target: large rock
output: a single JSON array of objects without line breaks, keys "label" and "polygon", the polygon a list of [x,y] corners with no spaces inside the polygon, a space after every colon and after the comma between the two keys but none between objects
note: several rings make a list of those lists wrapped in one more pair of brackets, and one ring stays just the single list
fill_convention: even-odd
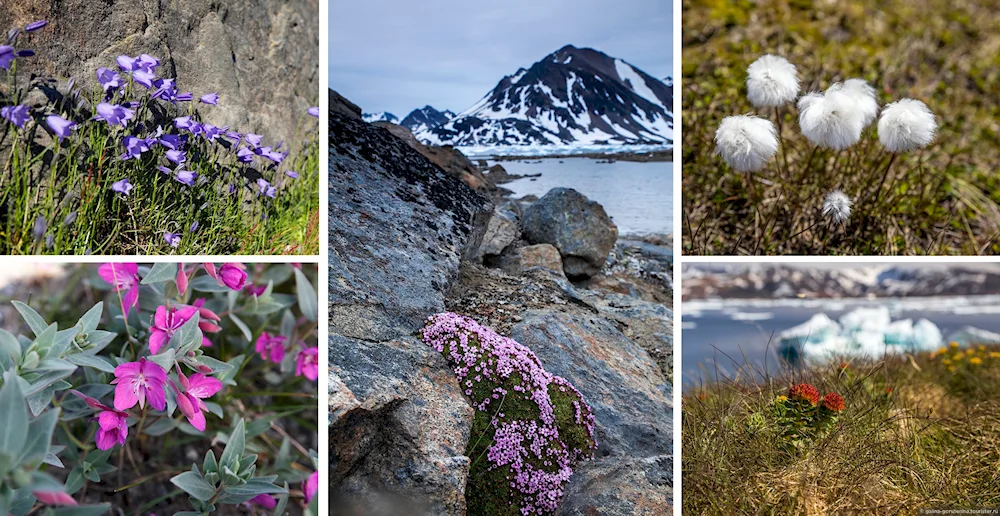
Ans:
[{"label": "large rock", "polygon": [[512,328],[511,337],[532,349],[547,370],[568,379],[584,396],[594,412],[598,445],[595,462],[583,465],[567,486],[562,511],[567,514],[666,514],[671,511],[672,445],[672,413],[671,386],[645,350],[621,332],[615,323],[600,317],[550,310],[537,310],[528,313],[523,321]]},{"label": "large rock", "polygon": [[100,67],[115,68],[115,58],[122,53],[134,56],[145,52],[161,60],[160,76],[176,77],[179,90],[194,92],[196,98],[204,93],[219,92],[219,106],[195,106],[208,122],[242,132],[259,132],[270,142],[292,141],[306,117],[307,108],[318,104],[319,86],[318,39],[318,0],[250,0],[242,2],[221,2],[209,0],[175,0],[164,3],[150,0],[113,0],[96,2],[91,0],[6,0],[0,8],[0,25],[2,31],[40,19],[47,19],[50,25],[26,38],[23,34],[17,43],[36,50],[36,57],[22,59],[18,72],[74,79],[88,91],[98,88],[95,71]]},{"label": "large rock", "polygon": [[479,259],[488,256],[498,256],[509,246],[521,236],[520,223],[517,214],[498,206],[489,220],[480,246],[475,254],[474,258]]},{"label": "large rock", "polygon": [[517,248],[503,255],[500,260],[499,267],[509,274],[519,275],[536,268],[550,271],[560,276],[563,276],[563,264],[558,250],[550,244],[537,244]]},{"label": "large rock", "polygon": [[441,355],[413,337],[381,343],[376,343],[333,335],[330,339],[331,392],[330,405],[330,479],[331,507],[337,507],[335,514],[374,516],[403,514],[426,515],[465,515],[465,488],[470,462],[464,455],[474,411],[463,396],[455,378]]},{"label": "large rock", "polygon": [[428,316],[444,310],[444,294],[457,276],[460,259],[478,248],[493,205],[460,181],[443,171],[398,138],[382,129],[338,112],[330,112],[329,236],[330,244],[330,313],[331,333],[370,340],[383,341],[410,334],[420,327]]},{"label": "large rock", "polygon": [[601,205],[589,199],[575,190],[567,188],[554,188],[525,210],[522,222],[524,238],[534,244],[545,243],[552,244],[560,251],[565,273],[572,279],[584,279],[596,275],[603,266],[617,239],[618,230]]}]

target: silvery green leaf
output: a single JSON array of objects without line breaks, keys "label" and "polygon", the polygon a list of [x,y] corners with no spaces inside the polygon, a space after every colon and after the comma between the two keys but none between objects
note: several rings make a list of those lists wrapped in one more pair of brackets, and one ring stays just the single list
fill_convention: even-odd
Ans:
[{"label": "silvery green leaf", "polygon": [[218,463],[214,454],[213,450],[209,449],[206,452],[205,458],[203,462],[203,470],[206,472],[216,472],[218,468]]},{"label": "silvery green leaf", "polygon": [[239,329],[244,337],[248,342],[253,340],[252,333],[248,326],[240,319],[234,314],[230,314],[229,317]]},{"label": "silvery green leaf", "polygon": [[103,302],[98,302],[81,317],[76,325],[83,333],[89,333],[97,329],[103,310]]},{"label": "silvery green leaf", "polygon": [[228,286],[221,284],[215,279],[207,275],[203,275],[195,278],[189,282],[189,287],[190,289],[202,292],[225,292],[233,290],[228,287]]},{"label": "silvery green leaf", "polygon": [[74,364],[81,366],[93,368],[105,373],[113,373],[116,367],[102,357],[94,355],[74,354],[65,356],[65,360]]},{"label": "silvery green leaf", "polygon": [[26,516],[37,501],[36,497],[27,489],[19,489],[13,491],[13,497],[10,504],[9,513],[14,516]]},{"label": "silvery green leaf", "polygon": [[17,376],[9,371],[4,374],[4,383],[0,390],[0,414],[4,415],[3,421],[0,425],[0,453],[7,455],[12,459],[18,456],[27,440],[28,424],[28,412],[20,384],[16,381]]},{"label": "silvery green leaf", "polygon": [[51,475],[39,471],[31,472],[31,485],[27,487],[32,491],[41,491],[52,492],[63,491],[64,487],[62,483]]},{"label": "silvery green leaf", "polygon": [[199,357],[199,361],[212,369],[213,373],[223,373],[229,371],[235,367],[231,364],[218,360],[204,354],[203,356]]},{"label": "silvery green leaf", "polygon": [[15,308],[21,315],[32,331],[37,336],[49,326],[45,321],[34,309],[22,302],[16,300],[11,302]]},{"label": "silvery green leaf", "polygon": [[30,396],[39,393],[43,391],[56,382],[71,375],[77,366],[61,359],[49,359],[41,362],[38,366],[35,372],[40,374],[36,377],[31,379],[28,388],[23,391],[25,395]]},{"label": "silvery green leaf", "polygon": [[34,344],[41,358],[45,358],[58,359],[57,349],[53,346],[58,329],[56,323],[48,326],[39,333],[35,339]]},{"label": "silvery green leaf", "polygon": [[260,478],[252,478],[245,484],[224,487],[223,494],[219,499],[219,503],[236,504],[245,502],[260,494],[282,494],[287,493],[286,489],[280,486],[275,485],[269,481],[265,481]]},{"label": "silvery green leaf", "polygon": [[317,294],[315,290],[304,273],[300,269],[294,269],[299,307],[305,317],[309,320],[315,322],[318,318],[318,301]]},{"label": "silvery green leaf", "polygon": [[187,352],[200,347],[203,341],[203,336],[202,332],[198,326],[200,318],[197,312],[178,329],[170,339],[168,345],[170,348],[178,350],[178,355],[185,355]]},{"label": "silvery green leaf", "polygon": [[41,461],[45,456],[49,449],[52,439],[53,432],[59,417],[59,409],[54,409],[44,413],[29,423],[27,440],[16,460],[20,464],[27,464],[36,460]]},{"label": "silvery green leaf", "polygon": [[295,268],[293,266],[284,264],[276,264],[265,269],[261,276],[261,282],[268,282],[277,285],[281,285],[290,279]]},{"label": "silvery green leaf", "polygon": [[283,313],[280,325],[280,334],[290,340],[294,331],[296,323],[296,319],[295,317],[290,309],[286,309]]},{"label": "silvery green leaf", "polygon": [[84,351],[85,354],[94,355],[103,350],[106,346],[112,342],[117,335],[116,333],[102,330],[93,330],[87,333],[87,342],[91,345],[88,349]]},{"label": "silvery green leaf", "polygon": [[92,505],[84,505],[63,507],[55,508],[53,511],[53,516],[102,516],[108,513],[110,509],[110,503],[102,503],[104,504]]},{"label": "silvery green leaf", "polygon": [[207,407],[208,412],[216,416],[221,419],[225,418],[224,417],[224,412],[222,407],[217,403],[209,401],[205,401],[206,409]]},{"label": "silvery green leaf", "polygon": [[215,494],[215,488],[199,473],[192,471],[187,471],[171,478],[171,482],[197,500],[206,501],[212,498]]},{"label": "silvery green leaf", "polygon": [[158,354],[148,357],[147,359],[163,368],[165,371],[169,372],[174,365],[176,353],[174,348],[167,348]]},{"label": "silvery green leaf", "polygon": [[143,433],[155,436],[161,436],[178,427],[178,421],[171,418],[162,418],[154,423],[149,425],[143,429]]},{"label": "silvery green leaf", "polygon": [[65,468],[65,466],[56,454],[51,452],[47,452],[43,458],[43,463],[51,465],[60,468]]},{"label": "silvery green leaf", "polygon": [[274,516],[283,516],[286,507],[288,502],[289,496],[287,492],[288,488],[288,484],[286,481],[283,485],[286,492],[277,497],[276,502],[277,500],[276,506],[273,512]]},{"label": "silvery green leaf", "polygon": [[11,359],[11,363],[16,365],[20,360],[22,348],[20,344],[14,336],[5,330],[0,329],[0,354],[7,356]]},{"label": "silvery green leaf", "polygon": [[245,421],[241,418],[237,423],[233,431],[230,435],[227,443],[219,460],[220,467],[232,467],[245,452],[246,437],[245,432]]},{"label": "silvery green leaf", "polygon": [[57,331],[55,334],[53,343],[46,356],[54,358],[62,357],[70,347],[70,345],[78,334],[79,330],[76,327],[65,330]]},{"label": "silvery green leaf", "polygon": [[174,280],[178,272],[178,265],[175,263],[164,263],[155,263],[147,274],[142,278],[141,283],[143,285],[149,285],[157,283],[162,283]]}]

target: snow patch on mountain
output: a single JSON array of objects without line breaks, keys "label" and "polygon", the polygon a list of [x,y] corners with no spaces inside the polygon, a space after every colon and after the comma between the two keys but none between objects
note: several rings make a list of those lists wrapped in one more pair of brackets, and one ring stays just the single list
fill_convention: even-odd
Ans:
[{"label": "snow patch on mountain", "polygon": [[393,123],[398,123],[399,121],[398,117],[388,112],[376,112],[374,113],[363,113],[362,117],[364,121],[369,123],[383,121]]}]

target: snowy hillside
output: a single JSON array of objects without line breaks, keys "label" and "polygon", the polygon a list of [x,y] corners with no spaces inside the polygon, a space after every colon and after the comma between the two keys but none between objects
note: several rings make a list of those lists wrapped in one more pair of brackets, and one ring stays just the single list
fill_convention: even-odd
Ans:
[{"label": "snowy hillside", "polygon": [[595,50],[566,46],[531,66],[503,78],[495,88],[474,105],[445,124],[414,131],[417,138],[427,144],[467,146],[522,145],[582,145],[670,144],[673,136],[672,88],[628,63]]},{"label": "snowy hillside", "polygon": [[399,123],[399,119],[391,113],[387,112],[377,112],[375,113],[363,113],[362,118],[363,116],[364,121],[370,123],[374,122],[383,121],[394,123]]},{"label": "snowy hillside", "polygon": [[685,266],[682,281],[684,299],[698,299],[793,298],[843,298],[872,296],[879,297],[944,296],[990,295],[1000,294],[1000,267],[996,264],[965,264],[953,267],[872,265],[847,268],[843,267],[815,268],[774,265],[762,265],[750,266],[698,264]]},{"label": "snowy hillside", "polygon": [[408,128],[414,133],[422,132],[447,123],[455,117],[455,113],[449,110],[440,111],[429,105],[427,105],[422,108],[415,109],[411,112],[398,123],[403,126]]}]

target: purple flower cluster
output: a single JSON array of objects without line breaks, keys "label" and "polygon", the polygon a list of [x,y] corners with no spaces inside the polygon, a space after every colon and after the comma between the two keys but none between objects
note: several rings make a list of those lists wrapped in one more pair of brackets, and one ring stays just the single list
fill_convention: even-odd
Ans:
[{"label": "purple flower cluster", "polygon": [[[538,359],[530,349],[481,325],[469,318],[452,313],[433,315],[421,332],[422,340],[444,356],[452,367],[460,385],[478,412],[488,418],[494,434],[486,456],[489,463],[487,471],[503,470],[523,514],[544,514],[554,512],[563,496],[563,485],[571,478],[573,463],[591,456],[596,444],[594,437],[594,420],[590,408],[568,381],[545,371]],[[555,403],[550,395],[552,389],[573,399],[574,420],[570,424],[584,428],[589,438],[581,447],[570,445],[561,433],[572,431],[557,420]],[[537,417],[532,419],[516,419],[504,413],[503,406],[512,407],[516,402],[537,408]]]}]

